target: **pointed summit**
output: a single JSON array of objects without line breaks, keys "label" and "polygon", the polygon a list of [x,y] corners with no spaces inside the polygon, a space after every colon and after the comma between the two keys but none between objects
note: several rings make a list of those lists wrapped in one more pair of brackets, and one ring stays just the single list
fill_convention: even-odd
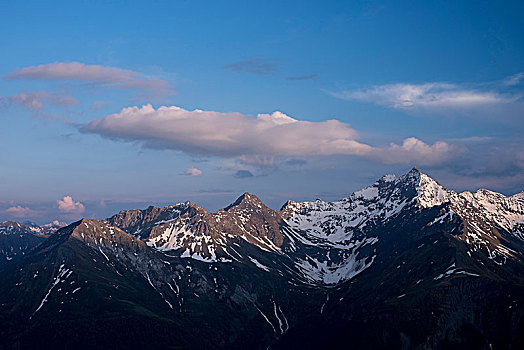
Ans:
[{"label": "pointed summit", "polygon": [[414,166],[410,171],[401,177],[401,179],[407,180],[410,181],[416,181],[420,180],[421,176],[424,175],[418,168],[419,167]]},{"label": "pointed summit", "polygon": [[524,191],[522,191],[518,193],[510,197],[518,200],[524,201]]},{"label": "pointed summit", "polygon": [[437,182],[431,178],[426,174],[420,170],[417,166],[414,166],[410,171],[403,175],[398,178],[402,182],[419,182],[426,178],[432,181]]},{"label": "pointed summit", "polygon": [[405,183],[414,184],[416,189],[416,197],[420,207],[425,208],[436,206],[448,201],[449,199],[449,191],[432,178],[422,172],[415,166],[408,172],[408,173],[401,178]]},{"label": "pointed summit", "polygon": [[384,183],[398,188],[406,198],[411,198],[415,199],[421,208],[426,208],[436,206],[448,201],[449,199],[449,191],[429,176],[424,173],[415,165],[409,172],[397,178],[396,176],[391,175],[387,175],[380,179],[377,183]]},{"label": "pointed summit", "polygon": [[188,201],[183,203],[178,203],[174,205],[165,206],[160,208],[153,206],[143,209],[124,210],[113,216],[104,220],[114,226],[117,226],[126,232],[131,234],[139,238],[145,238],[149,237],[151,231],[155,226],[174,221],[186,212],[193,212],[206,213],[205,209],[199,207]]},{"label": "pointed summit", "polygon": [[251,206],[262,207],[266,207],[260,199],[256,196],[248,192],[244,192],[241,196],[237,198],[237,200],[228,206],[223,209],[224,211],[228,211],[234,207]]},{"label": "pointed summit", "polygon": [[91,219],[84,218],[62,228],[48,238],[43,246],[59,245],[73,241],[80,241],[88,246],[103,247],[123,246],[144,248],[146,244],[140,240],[107,222]]}]

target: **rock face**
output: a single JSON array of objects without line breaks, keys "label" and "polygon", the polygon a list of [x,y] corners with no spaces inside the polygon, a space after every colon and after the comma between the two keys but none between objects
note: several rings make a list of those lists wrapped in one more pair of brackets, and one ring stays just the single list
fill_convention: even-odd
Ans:
[{"label": "rock face", "polygon": [[267,207],[255,196],[249,193],[245,193],[231,205],[215,213],[208,213],[203,209],[196,206],[187,211],[176,220],[164,224],[158,225],[151,229],[148,244],[162,250],[181,250],[183,256],[188,256],[206,261],[216,261],[220,259],[224,261],[238,258],[233,249],[228,250],[234,243],[239,245],[239,240],[243,240],[264,250],[277,251],[284,241],[279,229],[281,218],[279,212]]},{"label": "rock face", "polygon": [[103,221],[85,219],[61,229],[27,253],[3,267],[0,289],[0,347],[30,348],[40,346],[77,347],[81,338],[86,347],[141,348],[324,348],[522,348],[524,340],[524,197],[522,193],[509,197],[485,190],[460,193],[449,190],[415,168],[403,176],[386,175],[373,184],[339,201],[288,202],[279,210],[269,209],[253,194],[245,193],[226,208],[212,214],[189,202],[158,208],[124,211]]},{"label": "rock face", "polygon": [[158,225],[176,220],[187,211],[194,207],[196,207],[189,202],[181,203],[171,206],[167,206],[162,208],[151,206],[144,210],[124,210],[105,220],[112,225],[117,226],[136,236],[138,238],[148,238],[152,228]]}]

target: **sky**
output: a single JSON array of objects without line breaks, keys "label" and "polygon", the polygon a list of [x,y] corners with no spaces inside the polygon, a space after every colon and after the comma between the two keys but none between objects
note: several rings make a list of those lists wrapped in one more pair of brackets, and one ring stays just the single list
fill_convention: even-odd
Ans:
[{"label": "sky", "polygon": [[256,194],[270,207],[277,209],[288,200],[338,200],[390,173],[401,175],[416,166],[448,188],[460,191],[487,188],[510,196],[524,189],[524,29],[522,1],[82,1],[1,1],[0,6],[0,220],[32,221],[41,224],[57,219],[68,223],[81,217],[105,218],[121,210],[190,201],[212,211],[225,207],[245,191]]}]

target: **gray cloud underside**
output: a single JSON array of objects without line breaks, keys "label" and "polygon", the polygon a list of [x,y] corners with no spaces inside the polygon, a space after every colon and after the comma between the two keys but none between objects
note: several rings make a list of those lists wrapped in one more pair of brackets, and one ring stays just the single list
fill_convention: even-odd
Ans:
[{"label": "gray cloud underside", "polygon": [[286,80],[291,81],[295,81],[308,80],[313,79],[317,77],[317,74],[309,74],[311,75],[297,76],[290,76],[283,78]]},{"label": "gray cloud underside", "polygon": [[31,109],[38,110],[43,109],[45,101],[46,102],[63,107],[68,106],[77,105],[78,101],[72,97],[68,96],[64,96],[60,94],[55,92],[39,91],[35,91],[31,92],[22,92],[16,95],[9,96],[5,97],[0,97],[0,103],[8,105],[14,105],[12,104],[23,106]]},{"label": "gray cloud underside", "polygon": [[239,178],[247,178],[254,177],[253,173],[252,173],[248,170],[238,170],[234,175],[234,177]]},{"label": "gray cloud underside", "polygon": [[133,89],[147,91],[156,96],[170,95],[174,93],[170,85],[166,80],[154,78],[150,78],[140,73],[115,67],[109,67],[97,65],[88,65],[77,62],[57,62],[55,63],[26,67],[11,73],[3,77],[5,79],[30,79],[34,80],[67,81],[79,81],[86,82],[106,88]]},{"label": "gray cloud underside", "polygon": [[259,58],[252,58],[245,60],[231,63],[224,66],[223,65],[223,69],[238,73],[250,73],[260,75],[271,75],[278,71],[279,67],[278,61],[269,59]]},{"label": "gray cloud underside", "polygon": [[347,155],[364,157],[385,163],[405,163],[436,164],[451,158],[453,147],[445,142],[439,141],[431,145],[412,137],[404,140],[400,145],[392,143],[387,147],[375,147],[356,141],[358,134],[348,124],[335,120],[313,122],[296,120],[280,112],[269,114],[260,114],[256,117],[237,113],[225,113],[198,110],[190,111],[175,106],[154,108],[150,105],[139,107],[130,107],[101,119],[97,119],[80,127],[80,132],[97,134],[110,139],[141,142],[144,147],[159,149],[170,149],[193,154],[231,158],[247,164],[271,165],[275,157],[293,157]]}]

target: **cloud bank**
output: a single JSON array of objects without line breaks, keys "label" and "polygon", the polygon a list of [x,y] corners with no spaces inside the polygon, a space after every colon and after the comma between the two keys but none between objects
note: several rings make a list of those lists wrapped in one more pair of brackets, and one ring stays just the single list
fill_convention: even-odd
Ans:
[{"label": "cloud bank", "polygon": [[99,87],[121,89],[132,89],[148,91],[154,96],[159,96],[172,95],[174,92],[168,82],[165,80],[154,78],[150,78],[140,73],[115,67],[109,67],[97,65],[88,65],[77,62],[58,62],[55,63],[26,67],[6,75],[3,79],[28,79],[39,80],[62,81],[77,81],[89,83]]},{"label": "cloud bank", "polygon": [[278,111],[271,114],[260,114],[255,117],[239,113],[226,113],[198,110],[189,111],[176,106],[153,108],[150,104],[140,107],[129,107],[101,119],[96,119],[80,127],[80,132],[97,134],[107,138],[126,141],[138,141],[145,147],[157,149],[169,149],[194,154],[236,159],[243,163],[265,165],[272,165],[275,157],[295,157],[349,155],[365,157],[387,163],[403,163],[434,164],[449,159],[453,147],[442,141],[429,145],[415,138],[408,138],[400,145],[392,144],[388,147],[375,147],[355,140],[359,134],[347,124],[336,120],[329,120],[318,122],[300,121]]},{"label": "cloud bank", "polygon": [[8,215],[12,217],[19,218],[29,218],[37,216],[37,212],[27,207],[23,207],[19,205],[18,206],[14,206],[7,208],[4,212]]},{"label": "cloud bank", "polygon": [[[473,89],[469,89],[460,85],[434,82],[433,83],[415,84],[390,84],[375,86],[370,88],[337,92],[331,92],[330,95],[341,99],[362,101],[397,109],[420,109],[443,108],[463,108],[480,107],[488,105],[509,103],[514,102],[522,96],[493,90],[485,91]],[[520,77],[513,77],[511,84],[520,81]]]}]

